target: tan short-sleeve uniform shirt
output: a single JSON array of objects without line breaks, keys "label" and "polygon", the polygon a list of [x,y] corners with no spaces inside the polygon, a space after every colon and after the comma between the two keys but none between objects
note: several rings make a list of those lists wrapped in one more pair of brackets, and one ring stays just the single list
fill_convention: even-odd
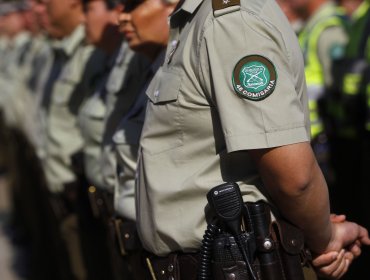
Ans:
[{"label": "tan short-sleeve uniform shirt", "polygon": [[[145,79],[141,83],[141,89],[136,94],[137,97],[135,102],[128,112],[128,113],[124,115],[113,137],[113,140],[116,153],[117,165],[117,182],[114,195],[114,204],[116,212],[119,216],[132,221],[136,221],[135,194],[135,181],[139,146],[140,138],[145,117],[147,98],[145,94],[147,88],[154,75],[163,62],[165,51],[164,49],[142,75]],[[137,77],[136,81],[140,81],[139,77]]]},{"label": "tan short-sleeve uniform shirt", "polygon": [[[115,129],[111,126],[117,126],[119,119],[112,120],[111,114],[114,109],[107,109],[116,102],[125,80],[130,71],[129,66],[133,56],[133,52],[128,47],[127,43],[123,42],[119,49],[109,60],[105,74],[100,77],[99,85],[96,89],[93,95],[89,97],[82,107],[79,114],[79,122],[84,140],[84,144],[83,148],[85,173],[89,183],[101,189],[112,189],[105,185],[101,164],[103,149],[103,135],[108,133],[111,138]],[[122,104],[121,114],[124,114],[132,104],[134,99],[134,95],[126,91],[124,100],[120,100]],[[107,120],[109,120],[109,129],[107,126]]]},{"label": "tan short-sleeve uniform shirt", "polygon": [[46,115],[45,131],[46,139],[46,154],[43,161],[45,173],[48,183],[49,188],[51,192],[59,192],[63,190],[64,184],[73,182],[77,179],[73,166],[72,157],[81,152],[84,142],[78,123],[77,116],[82,104],[92,92],[94,88],[94,84],[103,70],[105,56],[94,51],[93,47],[86,45],[84,41],[85,35],[84,27],[81,25],[75,29],[71,35],[59,42],[64,53],[64,63],[61,68],[60,72],[50,88],[50,92],[45,92],[43,105],[43,109],[47,112]]},{"label": "tan short-sleeve uniform shirt", "polygon": [[242,0],[240,5],[233,6],[213,12],[212,1],[186,0],[183,4],[171,17],[171,35],[163,67],[157,73],[147,91],[149,100],[142,135],[138,174],[137,205],[138,230],[145,249],[162,256],[174,251],[192,252],[199,250],[202,237],[206,228],[206,193],[213,187],[227,181],[239,183],[245,200],[254,201],[264,198],[259,189],[263,189],[256,167],[246,150],[267,148],[309,141],[309,125],[303,58],[294,32],[274,0]]}]

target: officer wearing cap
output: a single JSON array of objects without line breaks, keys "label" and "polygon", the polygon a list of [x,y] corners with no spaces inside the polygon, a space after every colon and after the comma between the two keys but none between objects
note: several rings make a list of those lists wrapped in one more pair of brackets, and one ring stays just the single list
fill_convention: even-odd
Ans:
[{"label": "officer wearing cap", "polygon": [[137,188],[136,193],[138,231],[144,248],[150,252],[149,260],[153,272],[156,276],[177,279],[196,279],[197,255],[206,225],[207,192],[213,187],[224,182],[238,182],[245,201],[267,200],[276,205],[281,215],[302,230],[307,244],[312,251],[320,256],[330,256],[331,266],[320,271],[336,279],[343,275],[356,252],[341,250],[358,241],[370,244],[367,231],[358,225],[343,221],[336,223],[330,221],[330,207],[327,186],[310,147],[310,132],[303,59],[295,34],[274,0],[215,1],[185,0],[170,18],[170,37],[164,63],[147,89],[148,105],[140,145]]}]

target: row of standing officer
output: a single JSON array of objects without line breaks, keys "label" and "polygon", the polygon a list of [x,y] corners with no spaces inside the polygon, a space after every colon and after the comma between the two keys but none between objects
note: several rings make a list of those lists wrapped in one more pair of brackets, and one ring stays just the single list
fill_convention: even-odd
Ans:
[{"label": "row of standing officer", "polygon": [[[52,210],[51,223],[54,229],[55,240],[63,245],[56,247],[58,277],[65,279],[118,279],[125,275],[130,278],[126,265],[121,265],[115,250],[127,255],[127,242],[131,250],[136,249],[135,209],[133,193],[134,176],[136,167],[137,147],[141,131],[146,101],[145,90],[151,78],[162,62],[163,56],[162,49],[166,46],[168,34],[167,18],[176,4],[169,1],[151,1],[142,7],[141,3],[126,3],[125,12],[135,8],[135,13],[124,21],[128,29],[130,45],[137,53],[133,52],[118,31],[117,18],[122,9],[122,1],[68,1],[64,3],[52,1],[36,1],[33,7],[47,36],[45,40],[47,47],[46,58],[38,69],[32,69],[37,76],[36,88],[27,88],[27,94],[34,93],[35,114],[23,116],[17,124],[8,123],[17,127],[32,116],[31,122],[42,124],[34,129],[37,133],[32,141],[41,160],[47,184],[47,198]],[[11,7],[3,16],[22,11],[27,11],[31,8],[23,1],[10,1],[1,7]],[[110,237],[113,231],[120,237],[116,245]],[[142,265],[133,256],[130,267]],[[25,104],[16,97],[12,96],[13,101]],[[10,106],[9,101],[4,101],[2,107]],[[135,278],[141,279],[139,267]],[[128,234],[132,237],[123,244]],[[27,83],[17,77],[22,85]],[[33,109],[32,103],[28,103],[29,109]],[[153,21],[151,25],[147,25],[147,20]],[[142,13],[149,8],[151,13]],[[114,211],[117,217],[111,220]]]},{"label": "row of standing officer", "polygon": [[[237,28],[235,16],[239,10],[265,34],[267,26],[262,28],[257,21],[264,19],[267,13],[276,29],[283,31],[282,45],[291,46],[284,41],[294,42],[293,36],[277,6],[272,1],[224,3],[225,7],[214,2],[211,28],[204,23],[213,8],[208,2],[186,1],[171,18],[172,31],[164,65],[157,71],[165,54],[161,52],[168,40],[160,32],[143,44],[136,43],[143,33],[134,30],[140,22],[129,23],[149,8],[161,16],[159,30],[163,30],[174,5],[153,0],[143,2],[125,1],[125,12],[122,16],[123,30],[131,48],[148,55],[149,62],[128,51],[127,43],[117,40],[114,48],[110,39],[94,41],[96,27],[89,29],[89,14],[91,27],[97,19],[93,17],[97,2],[105,2],[107,10],[113,10],[120,5],[114,1],[89,1],[85,4],[87,19],[87,34],[93,44],[105,50],[105,55],[85,45],[81,2],[72,0],[63,3],[53,0],[47,0],[40,4],[45,5],[48,17],[48,34],[53,38],[52,57],[46,79],[41,82],[43,90],[41,101],[43,130],[39,154],[42,158],[50,193],[49,198],[57,215],[59,228],[71,260],[72,272],[77,279],[88,278],[84,263],[88,259],[80,249],[89,238],[91,220],[83,204],[86,188],[89,184],[89,201],[96,215],[111,211],[112,192],[115,185],[117,194],[115,204],[123,222],[115,221],[114,226],[124,230],[132,228],[127,222],[135,220],[133,191],[137,148],[145,111],[145,88],[155,72],[156,76],[146,93],[150,100],[141,141],[136,198],[138,231],[145,248],[152,253],[151,258],[154,263],[158,257],[179,251],[184,253],[197,251],[205,223],[202,209],[205,205],[205,193],[212,186],[225,181],[240,181],[246,200],[267,199],[255,188],[262,183],[255,177],[257,167],[250,157],[257,162],[268,192],[284,216],[303,229],[311,249],[319,254],[337,250],[347,246],[339,239],[327,245],[326,237],[340,228],[344,230],[357,226],[344,221],[333,225],[329,220],[325,186],[317,168],[309,169],[318,184],[308,180],[309,189],[301,199],[308,202],[313,197],[322,199],[315,213],[322,218],[311,225],[310,208],[298,208],[294,202],[294,189],[301,186],[291,177],[287,190],[285,184],[286,170],[277,170],[274,162],[297,151],[307,164],[314,161],[306,144],[308,139],[306,99],[302,76],[289,74],[296,67],[296,75],[302,75],[302,64],[292,65],[300,60],[296,43],[289,50],[294,56],[293,64],[287,64],[285,56],[275,57],[274,52],[281,53],[275,44],[271,55],[262,49],[264,37],[247,28],[249,36],[256,36],[256,45],[243,50],[238,32],[247,32]],[[283,77],[287,75],[297,82],[293,85],[285,84],[282,77],[274,87],[260,87],[266,93],[261,97],[251,83],[240,81],[246,67],[257,66],[269,72],[269,82],[276,82],[277,73]],[[278,102],[282,107],[275,112],[268,110],[271,99],[275,100],[285,89],[287,98],[302,105],[303,112],[295,111],[284,102]],[[170,263],[176,270],[159,268],[158,274],[180,275],[185,279],[193,277],[194,267],[185,272],[180,263]],[[349,248],[347,254],[342,254],[333,262],[340,271],[334,271],[336,278],[346,271],[351,258],[346,261],[344,256],[355,255]],[[230,107],[248,111],[248,122],[244,122],[241,116],[230,114]],[[272,123],[264,123],[265,137],[252,136],[262,133],[260,129],[261,123],[256,114],[263,114]],[[284,122],[292,117],[302,120],[293,127]],[[299,174],[302,170],[294,164],[297,159],[293,156],[291,168]],[[118,163],[112,158],[114,145],[118,153]],[[115,163],[118,170],[118,184],[114,182]],[[232,69],[238,57],[244,64]],[[192,254],[177,254],[179,258],[192,258]],[[254,20],[243,9],[259,15]],[[228,40],[221,36],[213,36],[215,31],[224,33]],[[350,244],[361,236],[348,236]],[[151,28],[159,27],[154,24],[158,19],[153,16]],[[223,21],[231,8],[231,19]],[[104,218],[102,235],[108,228]],[[269,180],[280,178],[274,187]],[[235,85],[235,81],[241,82],[242,91]],[[279,195],[274,188],[280,189],[285,195]],[[315,238],[318,230],[325,234]],[[223,78],[232,74],[233,81]],[[256,104],[262,105],[254,114]],[[284,111],[286,117],[276,117]],[[261,9],[266,4],[271,10]],[[196,188],[200,193],[193,197]],[[117,124],[119,129],[112,135]],[[238,170],[249,167],[249,171]]]}]

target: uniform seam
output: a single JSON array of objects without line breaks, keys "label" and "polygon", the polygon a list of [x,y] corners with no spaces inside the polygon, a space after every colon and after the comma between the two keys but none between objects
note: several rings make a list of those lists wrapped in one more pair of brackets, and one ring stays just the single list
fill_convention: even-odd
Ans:
[{"label": "uniform seam", "polygon": [[295,129],[304,128],[305,130],[305,125],[303,124],[297,124],[293,126],[283,126],[276,128],[270,129],[268,130],[264,129],[264,132],[254,133],[248,133],[234,134],[236,133],[230,134],[225,133],[225,137],[237,137],[241,136],[260,135],[267,135],[269,134],[280,133],[284,131],[295,130]]}]

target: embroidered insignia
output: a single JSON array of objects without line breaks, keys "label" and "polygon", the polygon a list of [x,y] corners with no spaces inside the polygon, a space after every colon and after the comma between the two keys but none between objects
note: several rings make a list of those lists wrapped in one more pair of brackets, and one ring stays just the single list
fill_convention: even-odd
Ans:
[{"label": "embroidered insignia", "polygon": [[236,93],[240,96],[249,100],[255,101],[259,101],[264,99],[273,93],[276,85],[277,80],[277,76],[275,67],[270,60],[262,56],[258,55],[251,55],[243,58],[237,63],[234,69],[232,79],[234,89]]}]

